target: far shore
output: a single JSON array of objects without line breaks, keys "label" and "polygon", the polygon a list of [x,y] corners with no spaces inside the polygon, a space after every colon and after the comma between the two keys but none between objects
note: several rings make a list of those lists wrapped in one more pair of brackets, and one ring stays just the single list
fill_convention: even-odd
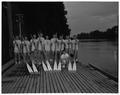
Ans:
[{"label": "far shore", "polygon": [[97,42],[108,41],[117,42],[117,40],[113,40],[101,39],[79,39],[80,42]]}]

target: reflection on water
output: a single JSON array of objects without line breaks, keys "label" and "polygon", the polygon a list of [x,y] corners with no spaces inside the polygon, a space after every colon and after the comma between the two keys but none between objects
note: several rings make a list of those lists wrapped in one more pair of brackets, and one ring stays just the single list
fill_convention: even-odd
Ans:
[{"label": "reflection on water", "polygon": [[79,45],[79,58],[82,63],[86,64],[90,63],[97,67],[98,67],[103,70],[113,75],[114,76],[119,76],[117,75],[118,73],[118,69],[117,54],[117,49],[118,51],[117,45],[118,47],[117,42],[103,41],[105,42],[80,42]]}]

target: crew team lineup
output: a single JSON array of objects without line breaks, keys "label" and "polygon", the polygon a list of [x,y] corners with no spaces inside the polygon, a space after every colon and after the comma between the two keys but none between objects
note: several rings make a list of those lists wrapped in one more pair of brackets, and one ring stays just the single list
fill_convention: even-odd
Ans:
[{"label": "crew team lineup", "polygon": [[21,39],[17,35],[13,41],[14,49],[15,60],[15,64],[19,64],[23,63],[21,61],[22,59],[24,64],[25,63],[29,72],[30,73],[34,73],[39,72],[39,67],[42,66],[44,71],[60,70],[60,71],[65,69],[66,68],[70,71],[76,71],[76,62],[78,62],[78,42],[79,42],[75,35],[73,38],[70,38],[70,36],[66,36],[64,40],[63,37],[64,36],[57,37],[57,33],[56,35],[55,33],[51,39],[49,39],[49,36],[45,36],[45,38],[44,38],[42,33],[38,34],[38,37],[35,36],[37,35],[33,35],[29,41],[27,37],[25,37]]}]

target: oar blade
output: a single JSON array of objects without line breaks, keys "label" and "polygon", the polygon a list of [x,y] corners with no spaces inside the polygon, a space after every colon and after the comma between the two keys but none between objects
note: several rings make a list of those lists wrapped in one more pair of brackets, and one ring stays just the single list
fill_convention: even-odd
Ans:
[{"label": "oar blade", "polygon": [[54,66],[54,70],[57,70],[57,63],[55,59]]},{"label": "oar blade", "polygon": [[68,70],[70,71],[74,70],[72,68],[72,65],[70,61],[69,60]]},{"label": "oar blade", "polygon": [[32,63],[33,70],[34,72],[38,72],[38,71],[34,63]]},{"label": "oar blade", "polygon": [[61,62],[59,62],[58,66],[58,70],[62,71],[61,70]]},{"label": "oar blade", "polygon": [[44,63],[43,61],[42,64],[44,71],[48,71],[48,70],[45,64]]},{"label": "oar blade", "polygon": [[76,61],[74,61],[73,67],[73,71],[76,71],[77,70],[76,65]]},{"label": "oar blade", "polygon": [[30,72],[28,73],[33,73],[33,71],[29,64],[27,63],[26,63],[28,71]]},{"label": "oar blade", "polygon": [[47,65],[49,71],[52,71],[52,69],[48,60],[46,61]]}]

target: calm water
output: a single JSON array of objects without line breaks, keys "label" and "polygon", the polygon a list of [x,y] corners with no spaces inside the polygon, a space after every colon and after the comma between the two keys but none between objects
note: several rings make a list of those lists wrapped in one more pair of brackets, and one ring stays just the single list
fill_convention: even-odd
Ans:
[{"label": "calm water", "polygon": [[103,41],[105,42],[80,42],[79,45],[79,58],[82,63],[86,64],[90,63],[97,67],[98,67],[103,70],[117,77],[118,71],[117,55],[117,43],[113,42]]}]

